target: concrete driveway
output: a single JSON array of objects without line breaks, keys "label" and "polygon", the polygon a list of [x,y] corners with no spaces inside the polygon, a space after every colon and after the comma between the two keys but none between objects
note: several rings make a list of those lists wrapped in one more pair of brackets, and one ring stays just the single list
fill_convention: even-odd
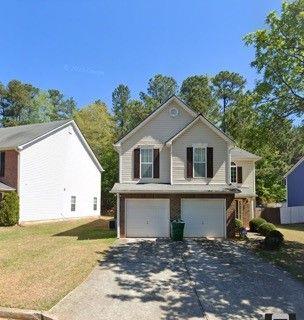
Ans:
[{"label": "concrete driveway", "polygon": [[147,319],[263,319],[264,313],[281,312],[296,312],[299,316],[304,314],[304,285],[297,281],[281,270],[269,264],[262,261],[250,252],[234,243],[229,241],[188,241],[184,243],[174,243],[168,240],[147,241],[142,240],[130,241],[120,242],[112,248],[83,284],[78,287],[51,309],[51,313],[55,314],[60,320],[109,319],[114,320]]}]

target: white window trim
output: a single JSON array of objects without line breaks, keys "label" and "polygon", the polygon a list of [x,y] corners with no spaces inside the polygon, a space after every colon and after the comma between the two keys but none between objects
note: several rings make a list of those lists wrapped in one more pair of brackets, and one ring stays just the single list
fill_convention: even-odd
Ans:
[{"label": "white window trim", "polygon": [[[237,184],[238,182],[237,183],[238,179],[238,175],[237,170],[238,172],[237,167],[238,169],[237,163],[233,161],[230,162],[230,183],[233,184]],[[232,178],[231,171],[232,167],[235,167],[236,169],[236,175],[235,173],[236,181],[234,182],[232,182]],[[231,163],[233,162],[234,164],[233,166]]]},{"label": "white window trim", "polygon": [[[154,148],[151,146],[143,146],[141,147],[140,148],[140,179],[153,179],[154,173],[154,163],[153,159],[154,153],[153,155]],[[151,153],[152,151],[152,163],[151,161],[152,167],[152,172],[151,177],[142,177],[142,171],[141,169],[142,165],[141,156],[141,152],[143,149],[152,150]],[[150,162],[143,162],[146,164],[150,164]]]},{"label": "white window trim", "polygon": [[[203,179],[207,178],[207,145],[205,144],[194,144],[192,147],[193,159],[193,163],[192,167],[193,173],[193,178],[198,179]],[[204,162],[195,162],[194,159],[194,153],[196,148],[200,148],[205,150],[205,171],[205,176],[195,176],[194,164],[197,163],[204,163]]]}]

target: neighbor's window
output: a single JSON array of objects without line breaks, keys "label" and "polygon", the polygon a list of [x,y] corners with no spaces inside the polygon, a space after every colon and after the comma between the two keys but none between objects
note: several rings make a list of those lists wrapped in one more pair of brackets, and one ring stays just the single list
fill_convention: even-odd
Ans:
[{"label": "neighbor's window", "polygon": [[196,147],[194,148],[193,149],[193,165],[194,177],[206,177],[206,149],[202,147]]},{"label": "neighbor's window", "polygon": [[243,201],[241,200],[236,200],[236,218],[242,221],[243,221]]},{"label": "neighbor's window", "polygon": [[231,183],[237,183],[237,167],[235,163],[236,162],[231,162]]},{"label": "neighbor's window", "polygon": [[94,197],[93,202],[93,210],[96,211],[97,209],[97,197]]},{"label": "neighbor's window", "polygon": [[75,211],[76,209],[76,196],[71,196],[71,211]]},{"label": "neighbor's window", "polygon": [[153,174],[153,149],[140,149],[141,168],[141,178],[152,178]]}]

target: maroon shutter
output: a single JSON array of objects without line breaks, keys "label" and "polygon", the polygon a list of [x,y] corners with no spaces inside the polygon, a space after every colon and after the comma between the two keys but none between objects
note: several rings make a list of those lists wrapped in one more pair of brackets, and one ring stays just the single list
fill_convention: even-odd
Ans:
[{"label": "maroon shutter", "polygon": [[158,180],[159,176],[160,161],[159,154],[159,149],[154,149],[153,152],[153,178],[157,178]]},{"label": "maroon shutter", "polygon": [[237,183],[241,183],[240,184],[243,182],[242,175],[242,167],[237,167]]},{"label": "maroon shutter", "polygon": [[3,178],[5,171],[5,152],[1,152],[0,155],[1,159],[0,160],[1,167],[0,168],[0,176],[2,176]]},{"label": "maroon shutter", "polygon": [[139,179],[140,177],[140,149],[138,148],[136,149],[134,149],[134,160],[133,158],[134,162],[133,167],[134,171],[133,176],[134,174],[134,179]]},{"label": "maroon shutter", "polygon": [[192,178],[193,176],[193,148],[191,147],[187,147],[187,171],[186,169],[187,173],[187,178]]},{"label": "maroon shutter", "polygon": [[213,148],[211,147],[207,147],[207,178],[213,178]]}]

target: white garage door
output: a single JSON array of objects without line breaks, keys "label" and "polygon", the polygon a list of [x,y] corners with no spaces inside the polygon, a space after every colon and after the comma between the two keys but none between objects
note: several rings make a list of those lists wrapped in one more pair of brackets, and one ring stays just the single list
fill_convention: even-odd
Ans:
[{"label": "white garage door", "polygon": [[169,237],[169,226],[170,221],[169,208],[169,199],[126,199],[126,237]]},{"label": "white garage door", "polygon": [[225,200],[221,199],[182,199],[181,209],[182,211],[182,218],[185,222],[185,229],[184,231],[185,237],[225,237],[225,224],[226,226],[225,217]]}]

